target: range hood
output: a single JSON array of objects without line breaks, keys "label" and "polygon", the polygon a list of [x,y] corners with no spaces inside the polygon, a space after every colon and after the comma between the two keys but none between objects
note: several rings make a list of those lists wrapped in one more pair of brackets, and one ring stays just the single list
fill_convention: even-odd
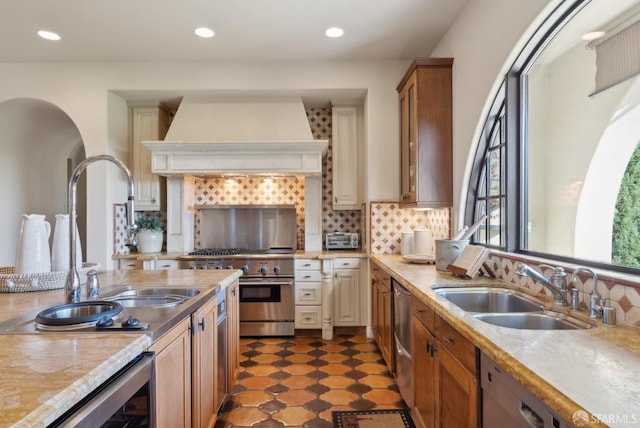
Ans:
[{"label": "range hood", "polygon": [[314,140],[311,131],[302,100],[298,98],[274,98],[251,100],[225,100],[207,101],[185,98],[178,108],[164,141],[143,141],[143,145],[151,152],[151,168],[153,173],[167,176],[176,175],[292,174],[317,175],[322,173],[322,159],[328,148],[328,140]]}]

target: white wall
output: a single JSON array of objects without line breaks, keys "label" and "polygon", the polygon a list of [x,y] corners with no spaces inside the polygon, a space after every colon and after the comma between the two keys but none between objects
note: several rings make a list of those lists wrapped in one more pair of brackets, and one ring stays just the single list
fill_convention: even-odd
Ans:
[{"label": "white wall", "polygon": [[464,213],[463,212],[471,165],[483,124],[496,91],[505,74],[526,41],[545,16],[559,4],[561,0],[469,0],[445,36],[432,53],[433,57],[454,57],[453,76],[453,126],[454,206],[453,214],[454,229],[462,225]]},{"label": "white wall", "polygon": [[[47,101],[57,106],[70,117],[77,127],[84,142],[87,156],[106,153],[125,159],[127,142],[125,101],[108,91],[172,91],[177,94],[183,91],[223,90],[230,91],[262,91],[267,90],[292,92],[310,90],[365,89],[366,93],[365,121],[368,148],[366,164],[367,172],[366,200],[397,200],[399,190],[399,168],[397,94],[395,88],[411,61],[317,63],[166,63],[162,64],[140,63],[48,63],[0,64],[0,101],[28,97]],[[112,204],[125,201],[126,186],[123,176],[117,169],[104,163],[90,165],[87,169],[87,233],[86,244],[87,260],[100,262],[104,267],[111,268],[112,240]],[[14,189],[17,183],[7,180],[3,187]]]}]

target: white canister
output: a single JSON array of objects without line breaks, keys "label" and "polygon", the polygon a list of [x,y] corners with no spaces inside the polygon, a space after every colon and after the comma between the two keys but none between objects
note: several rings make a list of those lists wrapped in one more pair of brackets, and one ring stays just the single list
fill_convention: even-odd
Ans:
[{"label": "white canister", "polygon": [[414,234],[412,230],[407,232],[401,232],[401,255],[407,255],[414,254]]},{"label": "white canister", "polygon": [[49,238],[51,230],[50,224],[45,219],[45,215],[35,214],[28,215],[23,213],[16,254],[16,261],[15,272],[19,274],[51,272],[51,261],[49,245]]},{"label": "white canister", "polygon": [[[70,256],[69,245],[70,238],[69,231],[69,214],[56,214],[56,220],[52,245],[51,270],[54,271],[64,271],[69,270],[69,260]],[[80,238],[76,224],[76,268],[78,269],[82,268],[82,251]]]},{"label": "white canister", "polygon": [[426,229],[414,230],[414,253],[420,255],[433,256],[433,235],[431,230]]}]

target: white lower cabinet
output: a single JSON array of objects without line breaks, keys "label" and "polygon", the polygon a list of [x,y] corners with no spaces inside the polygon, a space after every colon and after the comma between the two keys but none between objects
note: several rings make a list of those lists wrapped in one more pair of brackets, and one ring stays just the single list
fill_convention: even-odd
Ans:
[{"label": "white lower cabinet", "polygon": [[366,299],[362,294],[363,288],[361,283],[360,264],[360,258],[337,258],[334,260],[333,283],[333,322],[334,326],[359,326],[363,325],[361,321],[361,302]]},{"label": "white lower cabinet", "polygon": [[322,328],[322,274],[321,270],[322,262],[318,259],[295,259],[295,285],[294,290],[295,312],[295,329],[317,329]]}]

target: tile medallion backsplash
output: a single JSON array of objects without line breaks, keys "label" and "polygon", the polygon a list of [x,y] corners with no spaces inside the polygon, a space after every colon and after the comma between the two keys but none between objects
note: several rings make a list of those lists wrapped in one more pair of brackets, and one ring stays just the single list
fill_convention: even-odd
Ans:
[{"label": "tile medallion backsplash", "polygon": [[451,227],[451,210],[448,208],[424,211],[416,211],[412,209],[402,209],[397,202],[370,202],[370,253],[375,254],[399,254],[401,246],[401,232],[425,228],[432,231],[433,239],[449,238]]}]

